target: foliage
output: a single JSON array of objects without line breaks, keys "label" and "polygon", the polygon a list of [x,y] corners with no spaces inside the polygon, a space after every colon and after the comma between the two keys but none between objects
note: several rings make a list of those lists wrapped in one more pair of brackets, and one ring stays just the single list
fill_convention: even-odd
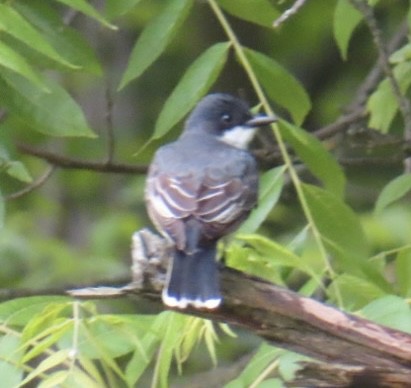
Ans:
[{"label": "foliage", "polygon": [[[335,121],[342,106],[355,97],[354,91],[369,68],[373,42],[363,25],[364,17],[350,0],[309,2],[277,31],[270,26],[293,2],[236,0],[174,1],[107,0],[103,10],[84,0],[28,0],[0,1],[0,237],[1,287],[33,289],[127,277],[129,235],[147,223],[142,203],[144,177],[102,176],[95,171],[71,170],[41,179],[45,166],[18,147],[19,142],[76,158],[95,161],[103,169],[116,161],[136,163],[132,156],[139,150],[138,162],[146,163],[157,145],[176,136],[174,130],[200,98],[212,90],[243,88],[266,113],[278,112],[281,120],[272,126],[273,143],[263,138],[261,149],[264,155],[277,153],[282,161],[275,166],[269,156],[264,161],[270,168],[262,175],[259,204],[225,249],[227,264],[284,286],[293,286],[308,297],[322,291],[325,301],[404,331],[411,331],[410,297],[411,293],[411,217],[407,199],[411,187],[409,171],[373,167],[343,168],[339,157],[358,153],[337,139],[323,143],[311,129]],[[240,334],[234,342],[243,345],[243,350],[229,344],[233,334],[228,326],[167,311],[158,313],[152,306],[127,304],[82,303],[61,297],[25,297],[0,303],[0,374],[5,388],[34,383],[41,387],[57,386],[84,387],[133,387],[138,383],[166,387],[172,381],[213,365],[238,358],[225,352],[256,352],[246,366],[226,387],[280,386],[292,378],[302,357],[255,340],[250,347]],[[403,101],[411,84],[410,43],[403,43],[388,57],[393,76],[381,77],[364,100],[353,108],[367,111],[367,123],[374,137],[394,141],[396,155],[410,138]],[[369,1],[381,18],[381,26],[388,35],[402,21],[408,9],[400,2]],[[391,156],[386,149],[375,151],[366,145],[361,156]],[[135,44],[124,31],[139,31]],[[105,106],[98,105],[98,93],[107,95]],[[362,189],[369,188],[372,198],[362,198]],[[129,44],[124,51],[117,49],[123,39]],[[113,102],[121,101],[118,116],[113,108]],[[331,58],[325,51],[335,41]],[[146,130],[135,131],[135,121]],[[62,157],[67,169],[71,159]],[[99,37],[93,41],[89,28]],[[127,122],[129,112],[138,112]]]}]

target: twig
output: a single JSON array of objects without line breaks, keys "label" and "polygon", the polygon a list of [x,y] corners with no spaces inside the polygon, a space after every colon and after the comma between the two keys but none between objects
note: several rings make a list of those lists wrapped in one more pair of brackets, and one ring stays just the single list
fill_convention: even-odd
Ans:
[{"label": "twig", "polygon": [[105,116],[106,120],[107,138],[107,159],[106,163],[108,164],[112,163],[114,155],[115,149],[115,142],[113,126],[113,105],[114,107],[112,92],[108,83],[107,83],[105,92],[106,106],[106,112]]},{"label": "twig", "polygon": [[112,163],[89,161],[70,158],[47,151],[34,148],[25,144],[18,144],[17,147],[21,152],[44,160],[53,165],[65,169],[80,169],[106,173],[136,174],[145,174],[147,171],[147,165],[132,165],[110,162]]},{"label": "twig", "polygon": [[[393,94],[397,101],[404,123],[404,136],[405,140],[411,140],[411,104],[407,97],[402,92],[391,67],[389,61],[389,57],[388,50],[383,40],[381,31],[379,27],[372,8],[365,0],[350,0],[353,5],[363,14],[366,23],[372,35],[376,47],[378,51],[379,59],[381,65],[388,80],[389,80]],[[411,158],[406,158],[404,162],[405,172],[411,172]]]},{"label": "twig", "polygon": [[39,178],[34,181],[29,185],[19,191],[16,192],[5,196],[5,200],[13,200],[21,197],[33,191],[45,183],[55,170],[55,166],[51,165],[47,169]]},{"label": "twig", "polygon": [[307,0],[296,0],[292,7],[291,7],[284,12],[281,16],[274,21],[273,26],[275,28],[277,28],[290,17],[298,12],[300,8],[304,5]]}]

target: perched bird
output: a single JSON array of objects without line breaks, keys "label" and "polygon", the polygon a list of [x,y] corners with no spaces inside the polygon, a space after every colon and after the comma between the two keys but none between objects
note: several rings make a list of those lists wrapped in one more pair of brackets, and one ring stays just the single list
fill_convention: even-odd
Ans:
[{"label": "perched bird", "polygon": [[167,276],[167,282],[162,294],[163,302],[170,307],[185,308],[189,305],[199,308],[212,309],[218,307],[222,299],[220,291],[216,258],[216,247],[219,239],[234,231],[247,216],[256,203],[258,192],[258,175],[256,163],[253,157],[247,150],[257,127],[272,123],[276,119],[265,116],[252,116],[246,103],[242,100],[227,94],[218,93],[209,95],[200,101],[187,120],[183,132],[177,141],[162,147],[157,151],[149,169],[146,185],[145,198],[149,215],[158,230],[171,241],[174,247],[174,252]]}]

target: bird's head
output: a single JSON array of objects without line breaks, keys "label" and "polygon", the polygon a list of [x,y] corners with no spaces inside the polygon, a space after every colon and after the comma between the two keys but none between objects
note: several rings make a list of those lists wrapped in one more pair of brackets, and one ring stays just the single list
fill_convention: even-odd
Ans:
[{"label": "bird's head", "polygon": [[249,107],[245,101],[241,99],[228,94],[218,93],[208,95],[200,101],[189,117],[186,123],[184,133],[210,134],[220,140],[230,145],[238,148],[245,149],[253,138],[257,127],[267,125],[275,121],[276,117],[262,116],[253,116],[250,111]]}]

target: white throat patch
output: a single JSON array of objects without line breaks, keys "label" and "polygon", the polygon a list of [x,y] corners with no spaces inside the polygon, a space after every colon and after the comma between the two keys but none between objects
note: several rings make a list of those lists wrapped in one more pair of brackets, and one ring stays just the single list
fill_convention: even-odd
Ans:
[{"label": "white throat patch", "polygon": [[226,130],[220,138],[219,136],[219,140],[225,143],[234,147],[242,149],[246,149],[253,138],[256,131],[256,128],[251,127],[247,126],[237,126],[229,130]]}]

